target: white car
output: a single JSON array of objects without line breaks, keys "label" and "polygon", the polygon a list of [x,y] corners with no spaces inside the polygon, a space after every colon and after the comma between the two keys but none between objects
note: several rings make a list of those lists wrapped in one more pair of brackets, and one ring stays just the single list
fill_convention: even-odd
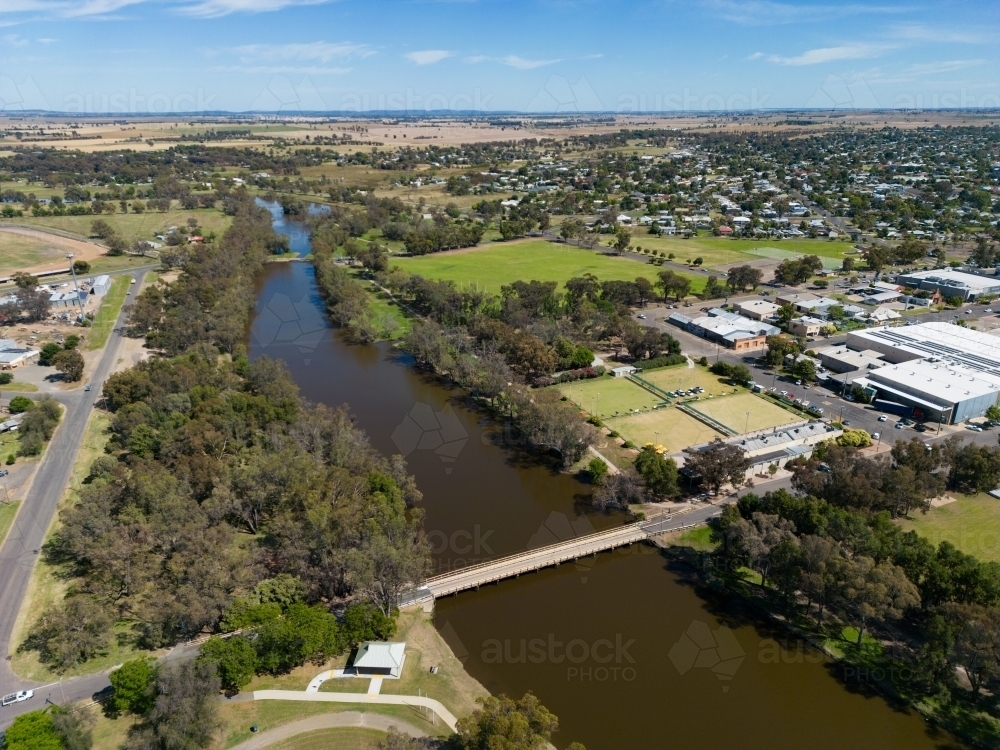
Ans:
[{"label": "white car", "polygon": [[881,422],[885,422],[887,421],[887,417],[886,415],[882,415],[878,417],[878,421]]},{"label": "white car", "polygon": [[969,430],[978,432],[982,432],[983,428],[977,425],[968,425],[967,428]]},{"label": "white car", "polygon": [[638,314],[637,317],[639,319],[645,320],[646,318],[647,317],[643,314]]},{"label": "white car", "polygon": [[879,440],[880,438],[880,432],[876,432],[871,434],[871,438],[875,440]]},{"label": "white car", "polygon": [[34,694],[33,690],[23,690],[16,693],[5,695],[0,702],[3,707],[17,702],[22,702],[27,700],[33,698]]}]

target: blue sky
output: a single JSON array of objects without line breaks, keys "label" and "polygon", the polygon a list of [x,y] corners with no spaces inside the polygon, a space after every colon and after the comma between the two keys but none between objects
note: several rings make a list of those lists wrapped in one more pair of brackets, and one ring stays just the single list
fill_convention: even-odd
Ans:
[{"label": "blue sky", "polygon": [[671,0],[620,2],[612,0],[338,0],[0,0],[0,108],[129,113],[261,109],[341,111],[459,109],[484,111],[658,111],[822,107],[1000,107],[1000,1],[944,1],[908,4],[905,0],[782,2],[767,0]]}]

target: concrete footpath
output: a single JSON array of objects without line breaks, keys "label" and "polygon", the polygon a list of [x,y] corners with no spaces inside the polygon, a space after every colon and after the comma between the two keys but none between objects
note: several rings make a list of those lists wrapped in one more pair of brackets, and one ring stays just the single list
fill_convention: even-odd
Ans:
[{"label": "concrete footpath", "polygon": [[387,732],[393,726],[400,732],[412,737],[419,738],[428,736],[419,729],[405,722],[384,715],[351,711],[314,716],[283,725],[259,734],[235,746],[232,750],[263,750],[281,741],[303,733],[332,728],[369,728]]},{"label": "concrete footpath", "polygon": [[374,705],[393,705],[418,706],[430,709],[441,718],[452,731],[457,731],[457,721],[453,714],[438,701],[422,696],[323,692],[313,692],[278,690],[253,691],[253,700],[274,700],[335,702]]}]

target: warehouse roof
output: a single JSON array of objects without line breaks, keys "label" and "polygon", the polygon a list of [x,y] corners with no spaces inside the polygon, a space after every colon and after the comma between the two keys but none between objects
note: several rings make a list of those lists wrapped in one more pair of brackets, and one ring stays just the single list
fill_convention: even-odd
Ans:
[{"label": "warehouse roof", "polygon": [[1000,278],[982,276],[958,271],[954,269],[940,269],[899,274],[896,279],[904,283],[913,280],[918,280],[935,284],[946,287],[967,288],[977,293],[982,293],[1000,286]]},{"label": "warehouse roof", "polygon": [[853,332],[848,336],[848,345],[855,350],[873,348],[877,345],[887,345],[912,354],[914,358],[936,358],[942,361],[965,365],[979,371],[1000,375],[1000,337],[948,323],[931,322],[917,325],[892,328],[877,328]]},{"label": "warehouse roof", "polygon": [[881,383],[898,386],[919,393],[932,400],[941,399],[951,402],[956,402],[994,393],[1000,392],[1000,375],[994,375],[963,366],[925,360],[915,360],[877,369],[867,374],[867,379],[877,386]]}]

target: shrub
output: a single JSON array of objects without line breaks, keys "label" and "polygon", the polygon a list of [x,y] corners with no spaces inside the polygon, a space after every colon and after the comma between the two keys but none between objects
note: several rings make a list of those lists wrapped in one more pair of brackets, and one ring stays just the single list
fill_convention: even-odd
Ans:
[{"label": "shrub", "polygon": [[121,667],[110,673],[109,680],[114,690],[112,705],[116,713],[122,713],[131,712],[137,714],[144,714],[151,708],[154,699],[151,688],[157,674],[157,669],[155,660],[148,658],[140,658],[125,662]]},{"label": "shrub", "polygon": [[603,477],[607,474],[609,470],[605,462],[599,458],[595,457],[588,463],[587,470],[593,483],[599,483]]},{"label": "shrub", "polygon": [[34,402],[30,399],[24,396],[16,396],[11,399],[9,406],[10,414],[16,414],[25,412],[33,406]]},{"label": "shrub", "polygon": [[226,639],[220,638],[213,638],[203,645],[197,658],[198,662],[214,662],[223,688],[229,694],[237,693],[250,682],[258,668],[258,657],[254,646],[245,638],[237,636]]},{"label": "shrub", "polygon": [[13,374],[9,372],[0,372],[0,385],[5,385],[10,384],[13,380]]}]

